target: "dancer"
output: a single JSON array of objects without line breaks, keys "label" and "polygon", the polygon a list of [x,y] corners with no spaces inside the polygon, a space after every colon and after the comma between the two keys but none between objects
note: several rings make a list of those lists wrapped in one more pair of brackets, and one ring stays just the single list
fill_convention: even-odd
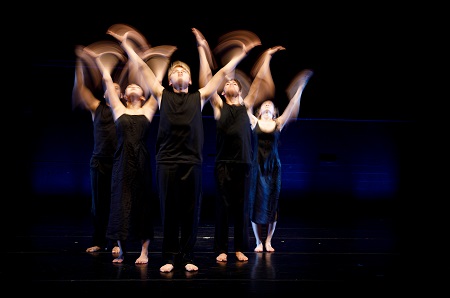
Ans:
[{"label": "dancer", "polygon": [[151,93],[157,100],[160,112],[160,119],[156,147],[156,167],[157,183],[159,190],[161,213],[163,225],[163,241],[162,254],[164,265],[160,267],[160,272],[171,272],[179,263],[187,271],[197,271],[198,267],[194,263],[194,248],[197,238],[198,227],[202,197],[202,172],[204,132],[201,112],[205,104],[220,85],[228,73],[232,72],[237,65],[256,44],[242,45],[242,50],[214,75],[209,82],[198,90],[193,92],[189,91],[189,87],[192,83],[189,65],[181,61],[174,61],[168,69],[168,81],[173,90],[165,89],[151,70],[127,43],[125,33],[122,45],[131,60],[139,65],[139,69],[146,78],[147,85]]},{"label": "dancer", "polygon": [[152,201],[152,176],[150,155],[147,148],[150,135],[150,125],[157,108],[157,103],[155,99],[151,98],[146,99],[143,88],[131,81],[125,90],[124,97],[128,103],[126,107],[121,104],[118,96],[112,91],[114,84],[112,80],[110,71],[102,62],[102,55],[85,49],[95,60],[102,74],[104,83],[111,105],[118,136],[118,143],[115,154],[113,168],[111,206],[107,237],[111,239],[116,239],[120,248],[120,253],[112,262],[117,263],[123,263],[126,250],[126,243],[132,240],[138,239],[142,242],[140,256],[136,259],[135,264],[148,264],[148,251],[149,245],[154,236],[152,217],[153,206]]},{"label": "dancer", "polygon": [[[288,89],[291,96],[289,103],[281,115],[278,117],[278,110],[271,99],[264,101],[253,117],[256,122],[254,130],[255,138],[253,152],[254,152],[252,181],[253,183],[250,199],[250,215],[251,223],[256,242],[255,252],[261,252],[265,249],[268,253],[275,251],[272,245],[272,241],[278,219],[279,203],[279,198],[281,187],[281,164],[278,149],[280,134],[287,123],[291,120],[296,118],[299,112],[301,95],[308,81],[313,73],[311,70],[304,70],[297,75],[292,81]],[[263,226],[266,226],[267,234],[263,248]]]},{"label": "dancer", "polygon": [[[76,47],[75,52],[77,56],[75,71],[75,80],[72,94],[74,107],[77,107],[80,103],[84,109],[90,111],[93,124],[93,129],[94,145],[90,161],[91,201],[91,211],[93,226],[92,245],[85,250],[90,253],[108,249],[108,241],[106,234],[110,210],[111,194],[111,185],[113,158],[117,143],[116,130],[108,97],[105,91],[103,100],[96,98],[93,93],[87,86],[85,78],[86,65],[90,66],[95,63],[80,47]],[[120,85],[114,82],[114,90],[119,98],[122,100],[122,94]],[[120,251],[117,242],[113,242],[111,252],[117,255]],[[116,47],[117,55],[117,63],[120,59],[122,49]],[[100,84],[101,82],[94,82],[94,85]],[[110,47],[112,49],[116,46],[111,44]],[[99,81],[101,80],[100,75],[98,75]],[[90,46],[95,48],[95,44]],[[90,77],[96,77],[95,74]]]},{"label": "dancer", "polygon": [[[230,219],[234,219],[234,245],[235,255],[238,260],[243,262],[248,261],[248,257],[243,252],[248,249],[248,228],[249,224],[248,201],[252,158],[251,137],[251,130],[257,122],[251,117],[253,106],[259,96],[265,97],[272,93],[271,89],[273,84],[268,76],[270,72],[268,67],[270,59],[274,53],[285,48],[278,46],[265,51],[260,59],[265,62],[260,66],[250,87],[247,95],[243,95],[241,81],[235,77],[227,81],[223,87],[222,95],[225,97],[225,101],[216,93],[211,99],[214,115],[217,122],[216,146],[217,152],[215,163],[215,177],[217,190],[216,209],[216,219],[214,245],[214,250],[217,255],[216,260],[220,262],[226,262],[229,249],[229,239],[228,235]],[[213,65],[208,44],[201,34],[196,34],[197,42],[200,47],[199,51],[201,64],[200,68],[205,81],[211,76],[211,69]],[[250,40],[258,38],[252,33],[247,31],[240,30],[226,34],[217,48],[229,47],[239,40]]]}]

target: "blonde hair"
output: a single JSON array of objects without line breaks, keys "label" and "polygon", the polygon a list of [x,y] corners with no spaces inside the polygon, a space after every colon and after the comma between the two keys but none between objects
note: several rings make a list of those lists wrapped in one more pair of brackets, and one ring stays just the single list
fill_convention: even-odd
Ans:
[{"label": "blonde hair", "polygon": [[169,79],[172,73],[173,73],[175,68],[180,67],[187,71],[190,77],[191,75],[190,67],[185,63],[179,60],[177,60],[172,63],[168,71],[168,77]]}]

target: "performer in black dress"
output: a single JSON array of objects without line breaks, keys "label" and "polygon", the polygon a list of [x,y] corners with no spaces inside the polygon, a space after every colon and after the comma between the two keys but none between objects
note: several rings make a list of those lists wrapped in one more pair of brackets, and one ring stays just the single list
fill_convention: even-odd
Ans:
[{"label": "performer in black dress", "polygon": [[152,194],[152,181],[151,158],[147,148],[150,135],[150,125],[157,108],[157,101],[153,98],[146,98],[142,87],[132,82],[125,88],[124,98],[127,102],[126,108],[121,102],[114,90],[114,84],[112,80],[110,70],[102,61],[102,53],[97,53],[84,48],[94,58],[103,76],[103,81],[111,106],[116,127],[118,140],[114,156],[109,224],[107,231],[107,237],[117,241],[120,248],[120,253],[112,262],[117,263],[123,263],[127,241],[141,240],[141,249],[140,256],[136,259],[135,264],[148,264],[148,250],[150,242],[154,236],[152,213],[153,209]]},{"label": "performer in black dress", "polygon": [[[293,94],[289,103],[282,114],[278,117],[277,109],[272,101],[268,100],[263,102],[254,117],[257,123],[254,129],[254,148],[253,171],[252,180],[253,184],[250,196],[250,216],[252,227],[256,241],[255,252],[262,252],[264,249],[269,252],[275,251],[271,243],[278,219],[279,204],[279,198],[281,187],[281,165],[278,148],[281,131],[290,120],[296,119],[299,111],[301,95],[309,79],[313,73],[311,70],[304,70],[297,75],[290,85],[288,94]],[[267,234],[263,249],[262,238],[263,224],[267,226]]]}]

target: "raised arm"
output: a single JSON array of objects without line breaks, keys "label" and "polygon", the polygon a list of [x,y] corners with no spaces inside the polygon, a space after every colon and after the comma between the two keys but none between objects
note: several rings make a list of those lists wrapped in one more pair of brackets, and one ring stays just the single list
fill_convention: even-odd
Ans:
[{"label": "raised arm", "polygon": [[287,93],[290,100],[288,104],[281,115],[277,119],[280,130],[291,120],[296,119],[299,113],[301,97],[303,91],[310,78],[313,74],[312,70],[307,69],[302,71],[295,76],[286,90]]},{"label": "raised arm", "polygon": [[164,88],[161,83],[147,64],[136,52],[132,46],[128,43],[127,38],[129,32],[127,32],[122,36],[110,31],[106,33],[110,34],[121,42],[121,46],[125,51],[128,56],[128,63],[134,63],[136,64],[132,67],[136,67],[136,71],[140,72],[144,79],[144,84],[143,88],[149,91],[152,96],[156,99],[159,104]]},{"label": "raised arm", "polygon": [[108,34],[112,35],[115,34],[121,36],[128,32],[129,32],[127,39],[129,43],[131,43],[137,54],[141,56],[141,54],[151,48],[150,44],[145,37],[139,30],[134,27],[127,24],[122,23],[114,24],[107,29]]},{"label": "raised arm", "polygon": [[245,105],[246,106],[252,129],[256,126],[258,118],[254,115],[253,110],[254,104],[261,103],[267,99],[272,99],[275,93],[275,88],[273,80],[271,75],[270,68],[270,63],[273,53],[286,49],[281,46],[276,46],[266,50],[266,51],[262,53],[255,64],[252,69],[252,76],[254,77],[249,89],[249,91],[243,100]]},{"label": "raised arm", "polygon": [[[108,33],[116,38],[116,39],[123,40],[121,36],[126,34],[127,44],[131,46],[139,57],[148,65],[153,72],[156,78],[162,83],[163,78],[167,71],[171,56],[176,49],[176,46],[167,45],[163,45],[152,47],[148,42],[144,35],[135,28],[125,24],[115,24],[108,29]],[[125,64],[121,73],[121,77],[120,81],[128,80],[128,83],[136,83],[144,89],[144,93],[147,98],[151,96],[151,92],[149,89],[142,71],[139,71],[138,67],[139,67],[138,63],[130,63]],[[144,105],[145,105],[152,101],[146,101]]]},{"label": "raised arm", "polygon": [[259,39],[256,40],[252,40],[246,43],[240,41],[240,40],[236,42],[242,47],[237,51],[233,51],[233,55],[227,63],[214,74],[210,81],[203,87],[199,90],[201,94],[202,100],[202,106],[215,92],[217,95],[217,90],[229,73],[233,73],[240,61],[245,58],[250,50],[256,46],[261,44]]},{"label": "raised arm", "polygon": [[72,95],[73,103],[74,105],[83,104],[84,107],[91,112],[93,118],[94,118],[95,112],[100,102],[100,100],[96,98],[92,92],[87,86],[85,74],[88,69],[92,83],[92,87],[100,87],[102,83],[102,76],[96,64],[95,58],[101,53],[101,58],[103,66],[111,72],[117,65],[121,61],[125,61],[122,48],[115,42],[109,41],[100,41],[91,44],[87,47],[77,46],[75,48],[75,53],[77,57],[75,73],[75,80]]},{"label": "raised arm", "polygon": [[126,107],[124,106],[115,90],[114,82],[111,76],[111,68],[106,66],[102,60],[102,56],[106,53],[97,53],[93,51],[87,47],[85,47],[84,52],[91,56],[91,57],[95,59],[96,64],[102,75],[105,93],[105,96],[108,97],[112,109],[113,115],[115,120],[121,116],[126,111]]},{"label": "raised arm", "polygon": [[268,99],[272,99],[275,93],[275,88],[273,80],[270,69],[270,62],[273,54],[281,50],[285,50],[285,48],[281,46],[276,46],[268,49],[261,55],[255,64],[252,69],[252,74],[254,77],[248,93],[244,100],[245,105],[249,108],[253,108],[254,104],[258,104]]},{"label": "raised arm", "polygon": [[[217,66],[208,43],[200,31],[195,28],[192,28],[192,32],[193,32],[196,38],[198,51],[199,55],[199,87],[202,88],[211,80],[212,76],[212,69],[215,69]],[[212,106],[215,120],[220,118],[220,109],[223,104],[222,100],[217,91],[210,96],[210,102]]]},{"label": "raised arm", "polygon": [[213,57],[208,43],[200,31],[196,28],[192,28],[192,31],[196,39],[199,56],[199,84],[200,88],[205,86],[212,77],[212,69],[215,69],[217,66]]},{"label": "raised arm", "polygon": [[162,45],[156,46],[151,48],[144,52],[140,56],[142,60],[144,60],[149,67],[153,72],[155,76],[161,84],[165,75],[167,75],[167,70],[170,62],[170,58],[175,50],[178,49],[174,46],[168,45]]},{"label": "raised arm", "polygon": [[82,105],[86,109],[90,111],[93,119],[97,108],[100,102],[100,100],[96,98],[90,89],[86,86],[83,60],[86,55],[89,60],[90,58],[84,52],[81,46],[76,46],[75,52],[77,56],[75,68],[75,73],[74,84],[72,92],[72,104],[73,108]]},{"label": "raised arm", "polygon": [[[153,72],[158,81],[161,83],[165,74],[167,73],[167,69],[169,65],[171,55],[176,48],[172,46],[159,46],[148,49],[144,54],[143,52],[141,57]],[[144,77],[142,76],[143,81],[144,91],[146,95],[150,95],[143,105],[146,115],[151,120],[158,109],[159,103],[152,94],[148,87],[145,83]],[[136,70],[139,75],[141,72]]]}]

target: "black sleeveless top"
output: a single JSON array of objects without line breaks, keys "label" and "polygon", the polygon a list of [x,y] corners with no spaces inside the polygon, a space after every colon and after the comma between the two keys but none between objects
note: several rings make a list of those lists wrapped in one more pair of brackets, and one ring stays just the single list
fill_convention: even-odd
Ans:
[{"label": "black sleeveless top", "polygon": [[113,117],[111,108],[102,100],[99,105],[95,111],[95,115],[93,121],[93,128],[94,144],[92,156],[102,158],[113,158],[117,143],[116,129]]},{"label": "black sleeveless top", "polygon": [[203,163],[202,154],[204,139],[203,122],[201,108],[201,99],[199,90],[193,93],[176,93],[164,88],[160,106],[160,119],[156,143],[156,163],[171,163],[175,162],[180,163],[199,164]]},{"label": "black sleeveless top", "polygon": [[217,120],[216,127],[216,162],[229,162],[250,164],[252,159],[252,141],[251,139],[252,135],[251,126],[246,107],[242,105],[229,105],[225,101],[221,110],[221,117]]}]

